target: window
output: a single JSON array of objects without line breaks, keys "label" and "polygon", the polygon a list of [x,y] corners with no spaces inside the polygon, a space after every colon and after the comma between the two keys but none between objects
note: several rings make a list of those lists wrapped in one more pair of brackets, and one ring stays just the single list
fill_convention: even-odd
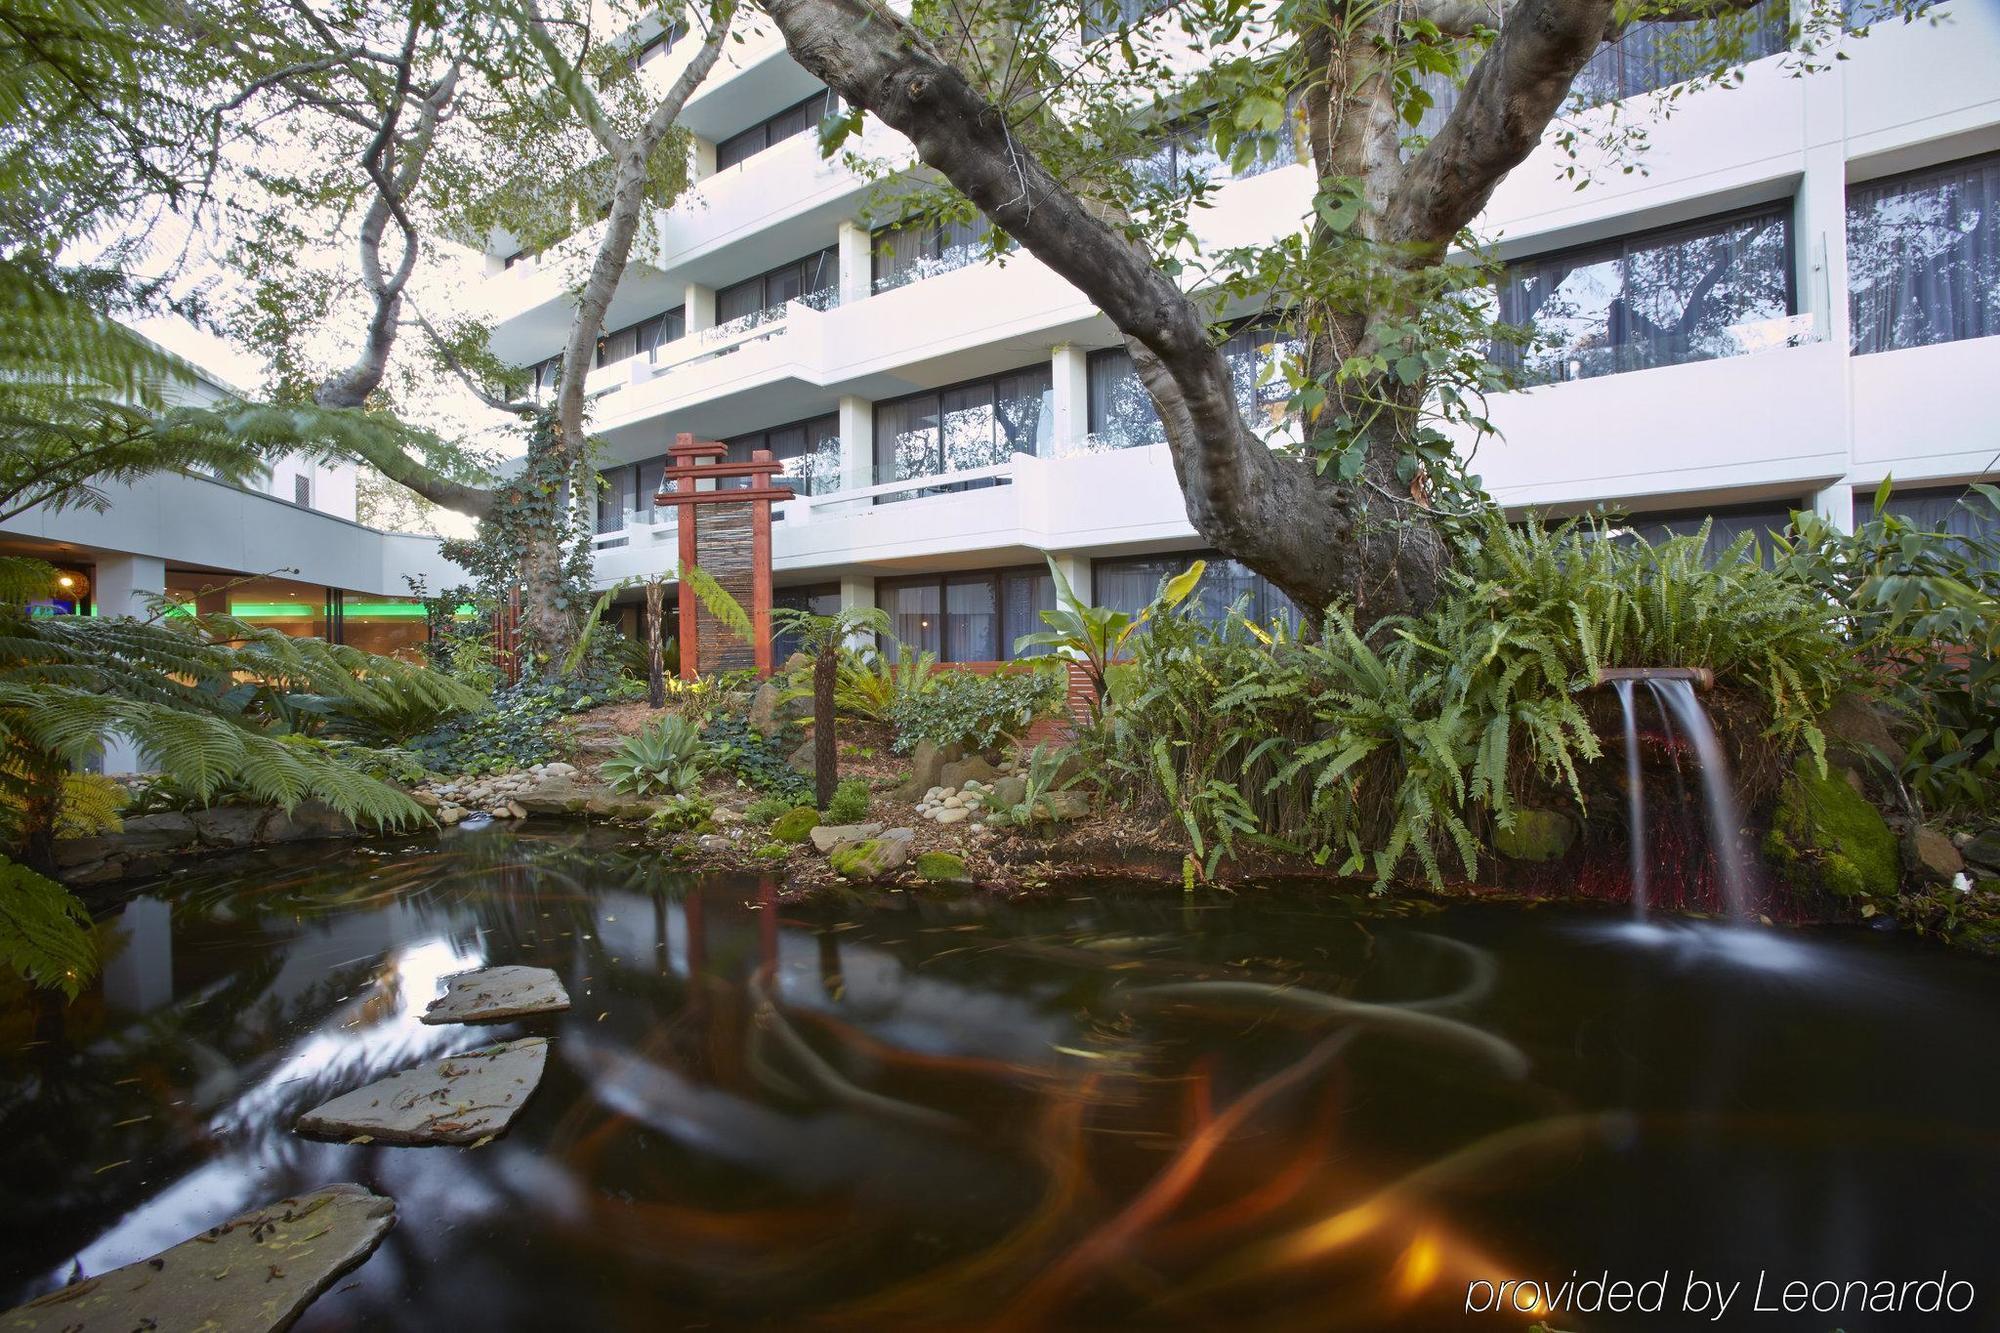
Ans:
[{"label": "window", "polygon": [[[884,647],[893,659],[903,651],[934,654],[940,662],[977,662],[1015,660],[1014,641],[1022,635],[1043,628],[1039,612],[1056,607],[1053,580],[1045,566],[881,580],[877,585],[878,604],[889,614],[894,641]],[[1020,656],[1038,655],[1045,650],[1036,649]]]},{"label": "window", "polygon": [[1785,503],[1767,503],[1720,508],[1631,515],[1622,528],[1612,529],[1613,538],[1633,534],[1654,545],[1676,537],[1694,536],[1708,522],[1709,532],[1704,555],[1712,561],[1747,531],[1756,538],[1758,559],[1768,561],[1773,550],[1772,535],[1787,530],[1793,506]]},{"label": "window", "polygon": [[510,270],[517,266],[533,264],[539,257],[541,250],[522,248],[506,256],[503,261],[503,269]]},{"label": "window", "polygon": [[1207,559],[1207,568],[1190,604],[1194,614],[1207,623],[1219,624],[1239,602],[1245,618],[1262,625],[1279,618],[1295,627],[1298,622],[1296,607],[1290,598],[1261,575],[1237,561],[1211,552],[1180,552],[1171,554],[1093,561],[1093,603],[1134,614],[1153,601],[1163,580],[1183,573],[1196,559]]},{"label": "window", "polygon": [[[2000,541],[2000,524],[1993,507],[1966,487],[1948,486],[1892,491],[1884,512],[1902,518],[1920,530],[1939,531],[1984,542]],[[1858,491],[1853,500],[1853,523],[1858,526],[1873,519],[1873,491]]]},{"label": "window", "polygon": [[1137,24],[1149,17],[1171,7],[1172,0],[1085,0],[1083,23],[1085,40],[1096,40]]},{"label": "window", "polygon": [[[774,589],[772,599],[773,608],[789,608],[823,616],[835,615],[841,608],[841,585],[836,582]],[[800,650],[797,635],[773,630],[773,662],[781,665],[794,653]]]},{"label": "window", "polygon": [[559,355],[535,364],[530,369],[530,395],[538,401],[542,400],[553,394],[559,384],[561,361]]},{"label": "window", "polygon": [[2000,154],[1849,188],[1846,220],[1853,353],[1860,354],[2000,335]]},{"label": "window", "polygon": [[597,343],[595,366],[602,367],[642,354],[651,358],[660,346],[679,339],[685,335],[685,307],[676,307],[663,313],[602,336]]},{"label": "window", "polygon": [[[1101,445],[1119,448],[1163,442],[1164,434],[1154,406],[1125,347],[1093,351],[1088,358],[1088,422],[1092,439]],[[1268,322],[1255,321],[1239,327],[1221,346],[1231,369],[1239,409],[1255,430],[1264,431],[1282,425],[1292,391],[1284,364],[1300,351],[1297,341]]]},{"label": "window", "polygon": [[310,508],[312,504],[313,482],[311,474],[307,473],[295,474],[294,481],[294,503],[301,507]]},{"label": "window", "polygon": [[[768,449],[786,470],[772,479],[775,485],[786,486],[801,495],[824,494],[839,489],[842,479],[842,456],[838,416],[830,415],[725,440],[728,451],[726,463],[748,463],[757,449]],[[736,488],[747,484],[747,478],[725,479],[717,484]]]},{"label": "window", "polygon": [[683,21],[676,19],[663,30],[650,38],[634,49],[630,56],[631,67],[636,70],[667,55],[688,32]]},{"label": "window", "polygon": [[1510,264],[1500,284],[1500,321],[1532,331],[1535,343],[1526,348],[1495,344],[1490,353],[1497,363],[1516,368],[1529,383],[1564,381],[1736,355],[1789,344],[1798,338],[1788,204]]},{"label": "window", "polygon": [[838,110],[838,98],[828,89],[823,88],[810,97],[735,135],[718,142],[716,150],[716,166],[718,171],[737,165],[758,153],[787,139],[816,128],[822,119]]},{"label": "window", "polygon": [[[1586,106],[1595,106],[1641,95],[1698,76],[1716,50],[1719,37],[1717,22],[1713,20],[1698,22],[1641,22],[1630,24],[1618,40],[1602,45],[1572,83],[1572,95]],[[1765,0],[1745,15],[1726,20],[1731,26],[1744,25],[1730,34],[1732,45],[1740,48],[1742,63],[1769,56],[1786,49],[1790,16],[1789,5],[1782,0]]]},{"label": "window", "polygon": [[[600,471],[603,484],[598,493],[595,532],[600,535],[625,531],[627,513],[634,509],[638,482],[635,468],[630,464]],[[601,550],[627,545],[626,539],[619,539],[601,544]]]},{"label": "window", "polygon": [[1053,420],[1053,381],[1049,365],[1041,364],[990,378],[875,404],[875,479],[878,484],[1003,464],[1017,452],[1045,456],[1050,446]]},{"label": "window", "polygon": [[937,222],[923,221],[875,230],[872,236],[872,291],[880,293],[982,260],[988,249],[989,226],[982,217],[967,221]]},{"label": "window", "polygon": [[747,326],[769,312],[780,310],[791,300],[804,300],[821,310],[835,303],[838,291],[838,249],[830,247],[716,291],[716,313],[718,328],[743,320]]}]

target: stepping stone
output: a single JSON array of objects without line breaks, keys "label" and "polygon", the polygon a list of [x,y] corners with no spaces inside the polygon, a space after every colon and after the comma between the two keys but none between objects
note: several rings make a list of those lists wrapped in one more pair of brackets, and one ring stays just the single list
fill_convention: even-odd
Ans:
[{"label": "stepping stone", "polygon": [[135,1329],[183,1330],[213,1329],[252,1333],[287,1328],[314,1298],[369,1255],[395,1222],[395,1202],[355,1184],[333,1184],[253,1210],[154,1256],[57,1290],[1,1316],[0,1327],[9,1330],[74,1330],[78,1333],[129,1333]]},{"label": "stepping stone", "polygon": [[348,1140],[362,1139],[404,1145],[469,1144],[503,1133],[538,1085],[546,1061],[547,1037],[529,1037],[494,1047],[425,1063],[336,1098],[301,1116],[295,1128],[310,1136]]},{"label": "stepping stone", "polygon": [[549,969],[515,965],[504,965],[465,972],[444,978],[447,994],[432,1001],[420,1020],[427,1024],[489,1022],[541,1013],[567,1011],[571,1001],[556,974]]}]

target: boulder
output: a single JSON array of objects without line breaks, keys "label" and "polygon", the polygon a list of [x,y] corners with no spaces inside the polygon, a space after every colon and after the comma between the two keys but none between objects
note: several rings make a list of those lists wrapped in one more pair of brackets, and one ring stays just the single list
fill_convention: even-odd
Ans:
[{"label": "boulder", "polygon": [[773,840],[793,844],[805,842],[819,824],[819,813],[809,806],[800,806],[780,816],[771,826],[770,832]]},{"label": "boulder", "polygon": [[[878,821],[845,825],[820,825],[810,828],[809,835],[816,848],[823,853],[829,853],[840,844],[873,838],[880,834],[883,826]],[[801,841],[801,839],[782,839],[786,841]]]},{"label": "boulder", "polygon": [[343,1095],[301,1116],[295,1128],[303,1135],[348,1140],[364,1136],[381,1143],[414,1145],[469,1144],[504,1133],[538,1085],[545,1068],[548,1038],[529,1037],[481,1050],[430,1061]]},{"label": "boulder", "polygon": [[1071,821],[1083,819],[1089,815],[1091,808],[1091,799],[1089,793],[1076,790],[1065,790],[1049,792],[1043,800],[1049,811],[1049,817],[1059,821]]},{"label": "boulder", "polygon": [[914,868],[919,878],[934,883],[959,885],[971,883],[970,872],[963,858],[953,853],[942,851],[931,851],[919,854],[915,859]]},{"label": "boulder", "polygon": [[787,766],[796,772],[809,775],[814,772],[815,766],[814,741],[809,735],[792,753],[787,760]]},{"label": "boulder", "polygon": [[280,810],[271,811],[259,827],[257,837],[261,842],[283,842],[360,836],[360,831],[352,821],[338,811],[320,802],[308,800],[299,802],[290,813]]},{"label": "boulder", "polygon": [[200,841],[205,845],[232,848],[251,846],[257,841],[259,831],[269,813],[266,808],[226,805],[193,812],[192,819]]},{"label": "boulder", "polygon": [[55,1290],[0,1317],[9,1330],[222,1329],[253,1333],[290,1327],[313,1299],[368,1256],[395,1223],[395,1203],[356,1184],[328,1185],[254,1209],[153,1256]]},{"label": "boulder", "polygon": [[856,842],[844,843],[834,847],[830,855],[830,867],[843,878],[856,881],[870,881],[878,879],[908,861],[910,844],[900,839],[869,838]]},{"label": "boulder", "polygon": [[547,968],[503,964],[443,977],[446,994],[431,1001],[420,1021],[426,1024],[485,1022],[567,1010],[571,1001],[556,974]]},{"label": "boulder", "polygon": [[1027,779],[1022,775],[1008,775],[1000,778],[995,782],[990,803],[997,808],[1010,809],[1022,803],[1026,799]]},{"label": "boulder", "polygon": [[943,782],[942,771],[945,765],[959,760],[962,756],[962,749],[958,744],[942,747],[926,740],[917,742],[911,754],[909,777],[897,793],[897,799],[913,804],[923,797],[931,788],[957,784]]},{"label": "boulder", "polygon": [[1963,856],[1966,861],[1990,873],[2000,872],[2000,832],[1987,830],[1966,841],[1962,847]]},{"label": "boulder", "polygon": [[1906,748],[1895,739],[1883,709],[1872,701],[1855,694],[1846,694],[1837,699],[1819,722],[1826,738],[1829,757],[1836,767],[1853,769],[1866,776],[1870,770],[1869,753],[1879,754],[1894,768],[1900,768],[1907,757]]},{"label": "boulder", "polygon": [[1581,832],[1577,821],[1568,811],[1531,807],[1520,807],[1515,810],[1513,828],[1495,828],[1493,836],[1494,848],[1500,856],[1513,861],[1542,862],[1558,860],[1569,852]]},{"label": "boulder", "polygon": [[749,727],[766,738],[776,735],[783,725],[777,716],[780,699],[780,688],[774,680],[764,680],[752,695],[746,718]]},{"label": "boulder", "polygon": [[602,789],[580,787],[568,774],[551,774],[518,794],[512,802],[531,815],[574,815],[584,813],[591,797],[605,795]]},{"label": "boulder", "polygon": [[1924,881],[1935,883],[1949,883],[1966,868],[1965,858],[1947,835],[1932,829],[1918,826],[1903,845],[1906,859],[1912,873]]},{"label": "boulder", "polygon": [[962,789],[968,781],[991,783],[1001,776],[996,768],[982,756],[975,754],[959,761],[943,764],[938,782],[945,787]]},{"label": "boulder", "polygon": [[962,821],[970,817],[971,811],[962,806],[945,806],[933,809],[928,817],[935,822],[941,824],[950,824]]},{"label": "boulder", "polygon": [[915,837],[915,831],[908,827],[898,827],[888,829],[880,835],[885,839],[898,840],[908,843],[913,842]]},{"label": "boulder", "polygon": [[518,820],[522,820],[528,818],[528,811],[517,801],[510,800],[507,804],[507,813],[509,817]]},{"label": "boulder", "polygon": [[725,854],[734,850],[735,842],[724,834],[705,834],[696,838],[695,845],[698,850],[709,855]]},{"label": "boulder", "polygon": [[1801,759],[1782,787],[1772,828],[1764,841],[1764,852],[1795,885],[1843,896],[1894,895],[1900,884],[1900,860],[1897,840],[1879,811],[1838,776],[1820,774],[1808,759]]}]

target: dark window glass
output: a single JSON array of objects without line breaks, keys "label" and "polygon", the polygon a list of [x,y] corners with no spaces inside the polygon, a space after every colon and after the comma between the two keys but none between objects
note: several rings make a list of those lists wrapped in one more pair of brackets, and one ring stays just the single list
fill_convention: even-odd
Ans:
[{"label": "dark window glass", "polygon": [[294,480],[294,501],[298,506],[309,508],[312,503],[312,477],[307,474],[296,474]]},{"label": "dark window glass", "polygon": [[1757,544],[1757,559],[1767,562],[1772,552],[1772,535],[1783,532],[1789,525],[1792,505],[1767,503],[1723,508],[1634,515],[1613,536],[1632,533],[1655,545],[1672,538],[1694,536],[1706,521],[1710,526],[1704,554],[1712,561],[1745,533],[1752,534]]},{"label": "dark window glass", "polygon": [[[834,616],[841,608],[840,584],[828,583],[774,589],[772,599],[773,608],[790,608],[822,616]],[[781,664],[800,648],[797,636],[778,629],[773,636],[773,662]]]},{"label": "dark window glass", "polygon": [[1517,367],[1528,382],[1555,382],[1730,356],[1788,344],[1800,335],[1788,318],[1794,313],[1789,204],[1510,264],[1500,285],[1499,320],[1534,331],[1536,344],[1526,349],[1499,344],[1491,349],[1496,362]]},{"label": "dark window glass", "polygon": [[625,360],[638,353],[638,326],[630,326],[605,335],[599,340],[596,357],[596,364],[601,367]]},{"label": "dark window glass", "polygon": [[718,289],[716,295],[716,315],[718,324],[727,324],[734,320],[757,314],[766,308],[765,295],[765,280],[762,274],[747,280]]},{"label": "dark window glass", "polygon": [[1007,462],[1016,451],[1044,455],[1052,439],[1053,389],[1050,367],[1041,364],[999,376],[875,404],[875,479],[881,483],[984,467]]},{"label": "dark window glass", "polygon": [[822,90],[739,133],[717,143],[717,171],[736,165],[790,137],[815,129],[821,120],[839,106],[830,90]]},{"label": "dark window glass", "polygon": [[1163,555],[1093,561],[1094,604],[1135,614],[1153,600],[1163,580],[1183,573],[1197,559],[1207,560],[1206,570],[1191,605],[1194,614],[1209,623],[1221,623],[1233,606],[1239,606],[1246,618],[1261,625],[1276,619],[1295,627],[1299,618],[1290,598],[1261,575],[1234,560],[1213,553],[1187,552]]},{"label": "dark window glass", "polygon": [[[1885,507],[1886,513],[1900,517],[1921,530],[1938,531],[1989,542],[2000,540],[2000,524],[1991,505],[1974,495],[1970,504],[1960,503],[1971,493],[1967,487],[1946,487],[1893,491]],[[1857,526],[1873,519],[1873,491],[1859,491],[1854,496],[1853,521]]]},{"label": "dark window glass", "polygon": [[872,290],[878,293],[975,263],[988,252],[988,228],[983,219],[942,223],[919,222],[879,229],[873,233]]},{"label": "dark window glass", "polygon": [[[1641,95],[1696,76],[1708,62],[1703,55],[1714,50],[1717,37],[1712,21],[1700,23],[1655,21],[1631,23],[1617,41],[1601,45],[1572,83],[1572,94],[1588,107]],[[1731,21],[1750,25],[1741,35],[1741,60],[1746,62],[1778,53],[1786,48],[1790,6],[1781,0],[1764,0],[1750,18]]]},{"label": "dark window glass", "polygon": [[[1013,643],[1020,635],[1043,628],[1038,612],[1055,606],[1053,582],[1045,566],[880,581],[877,585],[878,604],[888,612],[901,651],[934,653],[942,663],[1014,660]],[[899,654],[898,643],[886,646],[892,657]]]},{"label": "dark window glass", "polygon": [[2000,154],[1894,179],[1849,187],[1846,222],[1853,352],[1859,354],[2000,335]]},{"label": "dark window glass", "polygon": [[[825,494],[840,488],[842,473],[841,449],[837,415],[829,415],[760,432],[755,432],[724,441],[728,448],[727,463],[750,462],[754,451],[767,448],[786,470],[773,479],[776,485],[787,486],[799,494]],[[728,487],[745,485],[745,479],[727,479],[717,484]]]},{"label": "dark window glass", "polygon": [[634,508],[639,522],[652,524],[662,521],[655,497],[664,483],[664,472],[668,462],[665,454],[636,463],[635,494]]},{"label": "dark window glass", "polygon": [[[1126,349],[1119,347],[1092,352],[1087,361],[1088,429],[1098,445],[1121,448],[1162,442],[1165,436],[1155,409]],[[1264,433],[1282,423],[1292,390],[1283,365],[1299,351],[1297,340],[1266,322],[1256,321],[1237,329],[1221,345],[1231,373],[1240,412],[1252,428]]]},{"label": "dark window glass", "polygon": [[1083,29],[1086,40],[1098,39],[1141,22],[1146,18],[1170,7],[1173,0],[1085,0],[1083,15]]},{"label": "dark window glass", "polygon": [[838,254],[836,248],[830,247],[716,291],[717,321],[719,326],[777,311],[793,300],[804,300],[818,309],[825,309],[838,302]]},{"label": "dark window glass", "polygon": [[[638,483],[637,468],[630,464],[604,470],[600,473],[603,483],[598,493],[597,504],[596,533],[601,534],[625,531],[627,512],[634,508]],[[602,548],[626,545],[624,538],[604,544]]]},{"label": "dark window glass", "polygon": [[636,69],[663,57],[671,51],[686,34],[685,25],[677,19],[665,29],[647,40],[632,52],[631,65]]}]

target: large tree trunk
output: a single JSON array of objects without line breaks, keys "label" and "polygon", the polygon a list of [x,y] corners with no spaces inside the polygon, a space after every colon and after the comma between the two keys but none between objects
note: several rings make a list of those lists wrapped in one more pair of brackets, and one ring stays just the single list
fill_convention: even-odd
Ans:
[{"label": "large tree trunk", "polygon": [[830,639],[816,652],[813,668],[814,700],[814,760],[816,805],[823,811],[831,804],[838,781],[838,755],[834,711],[839,649],[837,643]]},{"label": "large tree trunk", "polygon": [[665,581],[658,579],[651,579],[646,582],[644,591],[648,658],[648,693],[649,707],[661,710],[665,705],[664,636],[664,599]]}]

